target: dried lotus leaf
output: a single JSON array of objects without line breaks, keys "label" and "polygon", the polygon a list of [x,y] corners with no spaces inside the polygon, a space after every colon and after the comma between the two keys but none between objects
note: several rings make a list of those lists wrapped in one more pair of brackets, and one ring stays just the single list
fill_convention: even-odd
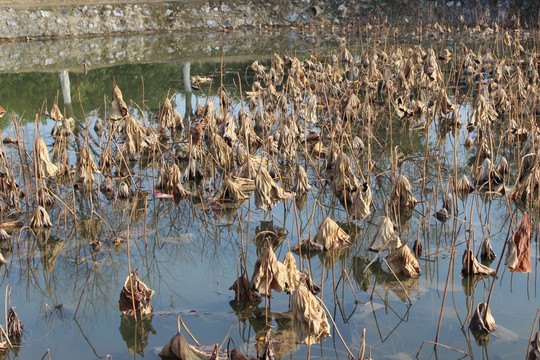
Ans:
[{"label": "dried lotus leaf", "polygon": [[297,194],[299,195],[303,194],[311,189],[311,185],[309,183],[307,174],[305,168],[300,165],[299,164],[296,168],[295,173],[295,184],[292,190]]},{"label": "dried lotus leaf", "polygon": [[20,343],[22,338],[23,332],[23,325],[15,311],[11,306],[8,312],[8,317],[7,332],[9,337],[12,342]]},{"label": "dried lotus leaf", "polygon": [[151,299],[155,292],[155,291],[149,288],[144,282],[140,281],[138,270],[128,275],[122,288],[118,305],[121,312],[126,315],[132,315],[143,316],[151,314],[153,310],[153,307],[151,303]]},{"label": "dried lotus leaf", "polygon": [[119,120],[128,115],[128,111],[126,103],[124,102],[122,93],[119,87],[115,84],[113,88],[113,93],[112,95],[113,99],[111,107],[111,117],[110,115],[111,120]]},{"label": "dried lotus leaf", "polygon": [[58,167],[50,161],[50,157],[49,152],[45,143],[42,137],[40,137],[35,140],[34,145],[34,158],[37,174],[41,177],[48,178],[54,176],[58,173]]},{"label": "dried lotus leaf", "polygon": [[484,261],[491,262],[495,259],[496,255],[492,248],[491,243],[491,239],[492,238],[488,237],[482,241],[481,248],[481,259]]},{"label": "dried lotus leaf", "polygon": [[495,330],[496,324],[494,319],[491,313],[490,309],[486,303],[482,302],[478,304],[470,322],[469,327],[473,333],[482,334],[489,334]]},{"label": "dried lotus leaf", "polygon": [[459,197],[463,200],[467,198],[470,193],[474,191],[474,189],[470,181],[466,175],[464,174],[460,179],[457,184],[456,189],[456,191]]},{"label": "dried lotus leaf", "polygon": [[198,350],[187,342],[187,341],[183,335],[178,332],[163,348],[158,354],[161,358],[165,359],[184,360],[205,360],[209,358],[209,355],[203,352]]},{"label": "dried lotus leaf", "polygon": [[117,198],[122,199],[129,199],[131,196],[131,192],[127,183],[123,182],[121,182],[118,188],[117,193]]},{"label": "dried lotus leaf", "polygon": [[251,282],[252,286],[262,295],[269,296],[271,291],[274,290],[278,292],[281,292],[290,287],[287,283],[288,275],[286,266],[277,260],[276,256],[270,244],[267,244],[264,249],[263,252],[255,264],[254,271]]},{"label": "dried lotus leaf", "polygon": [[243,201],[249,198],[249,195],[245,194],[243,189],[242,184],[237,183],[238,178],[235,179],[231,178],[227,178],[224,182],[220,191],[216,196],[216,199],[223,200],[227,200],[231,201],[235,203]]},{"label": "dried lotus leaf", "polygon": [[343,152],[340,152],[337,156],[335,160],[333,172],[334,176],[331,183],[331,188],[334,194],[341,194],[342,192],[351,193],[355,191],[360,187],[360,182],[354,173],[351,164],[349,157]]},{"label": "dried lotus leaf", "polygon": [[52,227],[52,223],[49,215],[45,208],[41,206],[38,206],[30,222],[30,227],[33,228],[47,228]]},{"label": "dried lotus leaf", "polygon": [[301,274],[297,267],[296,261],[293,254],[289,251],[285,256],[283,263],[287,269],[287,288],[284,290],[289,294],[296,290],[299,284]]},{"label": "dried lotus leaf", "polygon": [[471,249],[467,249],[464,253],[462,259],[462,274],[466,276],[467,275],[480,275],[478,274],[488,275],[492,276],[496,274],[496,271],[478,262]]},{"label": "dried lotus leaf", "polygon": [[522,217],[518,228],[508,243],[508,250],[505,264],[511,271],[522,272],[526,273],[531,271],[530,247],[531,243],[531,223],[529,214],[527,211]]},{"label": "dried lotus leaf", "polygon": [[352,203],[353,211],[353,218],[356,220],[362,220],[369,216],[371,212],[372,194],[371,190],[368,183],[364,183],[353,195],[353,205]]},{"label": "dried lotus leaf", "polygon": [[249,280],[245,275],[241,275],[233,284],[229,289],[235,291],[235,300],[241,302],[258,302],[261,300],[260,298],[253,289]]},{"label": "dried lotus leaf", "polygon": [[261,166],[255,179],[255,203],[256,207],[265,210],[271,210],[274,205],[279,202],[294,197],[294,193],[285,192],[272,178],[267,169]]},{"label": "dried lotus leaf", "polygon": [[324,247],[325,250],[332,250],[341,248],[350,245],[350,237],[335,221],[328,217],[326,217],[320,225],[316,234],[313,240],[313,242]]},{"label": "dried lotus leaf", "polygon": [[376,232],[374,236],[371,240],[369,244],[368,250],[376,252],[387,250],[392,251],[392,250],[401,246],[401,241],[398,235],[395,234],[394,225],[389,217],[384,216],[382,220],[377,227]]},{"label": "dried lotus leaf", "polygon": [[531,348],[529,352],[527,360],[540,360],[540,331],[538,331],[535,336],[533,340],[531,342]]},{"label": "dried lotus leaf", "polygon": [[318,343],[320,339],[324,339],[330,335],[330,329],[326,314],[318,300],[309,290],[304,281],[301,281],[291,297],[291,306],[295,328],[297,336],[297,342],[304,343],[309,345]]},{"label": "dried lotus leaf", "polygon": [[405,207],[403,208],[414,207],[418,203],[412,194],[410,182],[404,175],[400,175],[394,184],[390,201],[394,207]]},{"label": "dried lotus leaf", "polygon": [[404,244],[393,251],[388,254],[386,258],[389,266],[392,270],[397,276],[403,276],[415,278],[419,276],[421,271],[418,261],[407,245],[408,244]]}]

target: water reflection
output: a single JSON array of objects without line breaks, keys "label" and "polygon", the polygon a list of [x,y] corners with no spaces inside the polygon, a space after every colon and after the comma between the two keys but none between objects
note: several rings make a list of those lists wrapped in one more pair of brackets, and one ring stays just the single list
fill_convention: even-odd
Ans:
[{"label": "water reflection", "polygon": [[141,354],[144,358],[144,350],[148,344],[149,333],[156,334],[156,330],[152,327],[152,315],[145,316],[137,319],[137,322],[133,316],[123,315],[119,318],[121,319],[119,329],[121,335],[126,344],[128,351],[132,354]]}]

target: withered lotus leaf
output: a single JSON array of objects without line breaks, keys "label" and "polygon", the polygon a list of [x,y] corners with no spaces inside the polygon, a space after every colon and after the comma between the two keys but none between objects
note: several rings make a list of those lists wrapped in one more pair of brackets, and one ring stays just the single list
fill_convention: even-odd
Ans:
[{"label": "withered lotus leaf", "polygon": [[526,360],[540,360],[540,331],[538,331],[535,336],[531,342],[531,348],[528,355],[528,359]]},{"label": "withered lotus leaf", "polygon": [[241,275],[233,284],[229,289],[235,291],[235,300],[243,302],[256,302],[260,301],[260,297],[256,294],[251,285],[249,280],[245,275]]},{"label": "withered lotus leaf", "polygon": [[294,256],[290,250],[285,256],[283,263],[287,270],[287,288],[284,290],[289,294],[295,291],[300,281],[301,273],[297,268],[296,260],[295,260]]},{"label": "withered lotus leaf", "polygon": [[308,344],[313,344],[318,343],[320,339],[324,339],[328,336],[330,336],[329,325],[326,314],[315,296],[309,290],[304,281],[301,281],[292,296],[291,301],[291,305],[297,338],[297,342]]},{"label": "withered lotus leaf", "polygon": [[197,350],[194,346],[190,345],[182,334],[178,333],[162,348],[158,355],[163,359],[186,360],[205,360],[209,358],[209,355],[201,351]]},{"label": "withered lotus leaf", "polygon": [[[228,200],[234,202],[240,202],[245,200],[250,197],[244,192],[244,188],[239,178],[234,179],[229,177],[224,182],[220,191],[216,196],[216,199],[223,200]],[[253,180],[245,179],[250,181],[253,182]]]},{"label": "withered lotus leaf", "polygon": [[255,264],[254,271],[251,282],[252,286],[262,295],[269,296],[272,289],[278,292],[285,291],[289,286],[287,283],[288,276],[287,275],[287,269],[285,265],[278,261],[270,243],[268,243],[265,247],[261,255]]},{"label": "withered lotus leaf", "polygon": [[42,137],[40,137],[35,140],[34,145],[34,158],[37,174],[41,177],[49,178],[56,175],[58,171],[58,167],[50,161],[50,157],[49,152],[45,143]]},{"label": "withered lotus leaf", "polygon": [[63,120],[64,117],[61,112],[57,104],[55,102],[52,107],[50,113],[51,120],[52,119],[56,121],[60,121]]},{"label": "withered lotus leaf", "polygon": [[478,304],[470,322],[469,327],[473,333],[488,334],[494,331],[496,327],[495,320],[492,315],[490,309],[486,303],[482,302]]},{"label": "withered lotus leaf", "polygon": [[138,270],[128,275],[121,291],[118,306],[121,312],[126,315],[131,315],[144,316],[152,313],[153,309],[151,302],[151,299],[155,292],[155,291],[149,288],[144,282],[140,281],[138,271]]},{"label": "withered lotus leaf", "polygon": [[466,249],[463,255],[462,260],[462,275],[477,275],[481,274],[486,275],[495,275],[496,271],[482,264],[478,261],[474,255],[473,251],[470,249]]},{"label": "withered lotus leaf", "polygon": [[306,171],[301,165],[296,166],[295,175],[295,184],[292,190],[297,194],[300,195],[310,190],[311,189],[311,185],[309,183]]},{"label": "withered lotus leaf", "polygon": [[350,245],[350,237],[335,221],[328,217],[326,217],[320,225],[316,234],[313,240],[314,243],[318,244],[323,246],[325,250],[331,250],[341,248]]},{"label": "withered lotus leaf", "polygon": [[47,228],[52,227],[52,223],[49,215],[45,208],[41,206],[38,206],[31,220],[30,225],[31,228]]},{"label": "withered lotus leaf", "polygon": [[274,205],[279,202],[294,197],[294,193],[285,192],[272,178],[267,169],[261,166],[255,179],[255,203],[256,207],[265,210],[271,210]]},{"label": "withered lotus leaf", "polygon": [[531,239],[531,223],[529,214],[527,211],[522,217],[518,228],[508,243],[508,252],[505,260],[505,264],[511,271],[522,272],[526,273],[531,271],[530,249]]},{"label": "withered lotus leaf", "polygon": [[470,181],[466,175],[464,174],[458,181],[456,188],[456,191],[459,197],[463,200],[471,193],[474,189]]},{"label": "withered lotus leaf", "polygon": [[401,246],[401,241],[398,235],[395,234],[394,225],[389,217],[384,216],[382,220],[377,227],[376,232],[374,236],[371,240],[369,244],[368,250],[376,252],[387,250],[391,251],[397,247]]},{"label": "withered lotus leaf", "polygon": [[394,184],[390,201],[393,206],[400,207],[414,207],[417,203],[417,201],[412,194],[410,182],[405,176],[401,174],[399,176]]},{"label": "withered lotus leaf", "polygon": [[122,93],[119,87],[115,84],[113,88],[113,92],[112,96],[113,98],[112,105],[111,114],[110,116],[111,120],[119,120],[128,115],[128,111],[127,106],[123,99]]},{"label": "withered lotus leaf", "polygon": [[496,255],[493,250],[491,244],[491,239],[492,238],[488,237],[483,240],[483,241],[481,245],[481,257],[484,261],[488,261],[490,262],[494,260],[496,256]]},{"label": "withered lotus leaf", "polygon": [[372,194],[371,190],[368,183],[364,183],[353,195],[353,218],[356,220],[362,220],[369,216],[371,212]]},{"label": "withered lotus leaf", "polygon": [[23,325],[15,311],[13,307],[10,307],[8,314],[8,318],[7,331],[9,338],[13,341],[18,343],[21,341],[23,332]]},{"label": "withered lotus leaf", "polygon": [[411,251],[407,244],[403,244],[403,245],[397,248],[393,251],[388,254],[386,258],[389,266],[396,275],[410,277],[414,278],[419,276],[421,271],[419,264],[417,259]]}]

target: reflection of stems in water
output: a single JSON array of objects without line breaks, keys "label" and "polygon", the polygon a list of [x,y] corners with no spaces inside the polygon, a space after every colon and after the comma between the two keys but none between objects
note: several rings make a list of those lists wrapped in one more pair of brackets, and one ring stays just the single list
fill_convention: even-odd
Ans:
[{"label": "reflection of stems in water", "polygon": [[421,345],[415,357],[417,359],[422,349],[424,344],[427,343],[435,345],[435,349],[438,345],[439,346],[458,352],[465,355],[465,357],[471,357],[471,355],[470,354],[456,348],[443,344],[431,341],[425,340],[424,340]]},{"label": "reflection of stems in water", "polygon": [[95,349],[86,336],[79,323],[77,319],[75,318],[74,317],[74,322],[75,322],[83,337],[88,344],[91,348],[95,356],[100,359],[103,357],[99,355],[98,355]]},{"label": "reflection of stems in water", "polygon": [[412,305],[409,295],[406,289],[401,282],[398,277],[393,270],[384,257],[383,259],[382,257],[383,262],[387,265],[388,268],[391,272],[402,288],[405,294],[410,305]]},{"label": "reflection of stems in water", "polygon": [[322,300],[317,297],[315,297],[319,302],[325,310],[332,323],[334,327],[334,329],[340,338],[344,346],[351,357],[354,358],[354,356],[345,342],[331,314],[326,306]]},{"label": "reflection of stems in water", "polygon": [[76,319],[77,312],[78,312],[81,301],[87,286],[92,272],[89,271],[88,274],[86,281],[84,285],[80,296],[78,302],[73,318],[74,319]]},{"label": "reflection of stems in water", "polygon": [[406,312],[403,317],[397,314],[397,313],[388,303],[388,301],[383,300],[377,292],[377,294],[380,299],[384,302],[386,307],[390,309],[396,316],[400,320],[392,330],[388,333],[386,337],[383,338],[378,322],[375,309],[373,307],[373,303],[371,303],[372,309],[372,311],[381,342],[385,342],[392,334],[403,322],[407,322],[410,309],[412,306],[411,304],[407,305],[406,304],[407,309]]}]

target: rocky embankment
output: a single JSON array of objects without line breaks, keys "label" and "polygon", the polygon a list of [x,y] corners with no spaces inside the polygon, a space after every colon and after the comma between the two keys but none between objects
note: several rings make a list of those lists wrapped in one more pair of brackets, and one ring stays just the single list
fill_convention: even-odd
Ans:
[{"label": "rocky embankment", "polygon": [[472,23],[483,17],[488,16],[503,23],[508,23],[516,15],[522,17],[522,24],[538,26],[538,4],[532,0],[465,0],[457,1],[435,0],[400,0],[378,1],[358,0],[304,1],[300,0],[286,1],[280,0],[237,2],[228,0],[219,2],[179,1],[175,2],[137,1],[126,3],[102,4],[78,4],[67,1],[59,5],[0,5],[0,39],[34,39],[56,37],[110,35],[158,32],[183,32],[195,29],[226,30],[248,27],[293,27],[312,26],[317,28],[347,24],[355,24],[370,21],[414,22],[418,21],[429,22],[444,19],[445,23],[464,21]]}]

